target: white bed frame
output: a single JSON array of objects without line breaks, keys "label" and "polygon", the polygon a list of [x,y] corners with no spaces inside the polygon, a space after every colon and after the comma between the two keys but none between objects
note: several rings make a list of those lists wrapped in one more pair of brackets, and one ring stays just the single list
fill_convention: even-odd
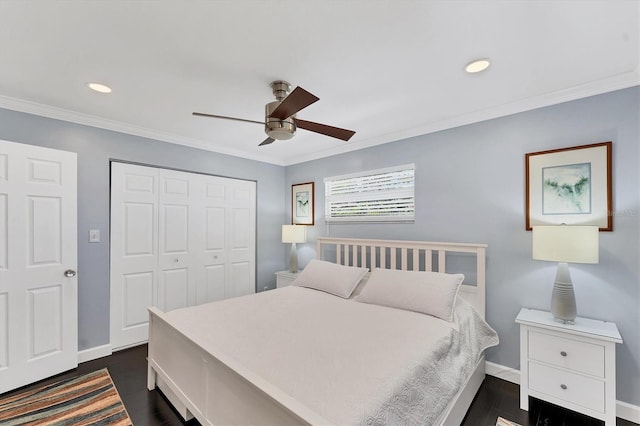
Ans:
[{"label": "white bed frame", "polygon": [[[314,425],[331,423],[302,404],[223,354],[210,354],[168,323],[162,311],[150,307],[148,370],[147,388],[152,391],[157,385],[186,421],[195,416],[202,425]],[[446,265],[447,255],[475,256],[477,283],[463,283],[460,294],[485,318],[485,251],[487,246],[483,244],[443,243],[321,237],[317,239],[317,258],[324,259],[329,247],[333,260],[338,264],[406,270],[436,270],[442,272],[460,272],[447,270]],[[483,355],[464,386],[450,402],[438,421],[440,425],[460,424],[485,376],[485,363]],[[433,269],[435,256],[437,268]]]}]

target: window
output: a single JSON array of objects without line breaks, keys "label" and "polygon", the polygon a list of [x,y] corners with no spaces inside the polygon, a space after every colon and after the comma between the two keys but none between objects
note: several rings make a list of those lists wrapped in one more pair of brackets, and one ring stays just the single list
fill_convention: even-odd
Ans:
[{"label": "window", "polygon": [[339,176],[325,178],[325,218],[327,222],[413,221],[415,210],[415,191],[414,164],[405,165]]}]

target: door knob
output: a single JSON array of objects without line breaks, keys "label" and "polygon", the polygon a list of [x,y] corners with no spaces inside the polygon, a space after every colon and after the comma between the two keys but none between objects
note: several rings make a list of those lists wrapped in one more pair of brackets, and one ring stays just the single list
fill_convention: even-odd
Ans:
[{"label": "door knob", "polygon": [[74,270],[69,269],[63,272],[66,277],[74,277],[76,275],[76,271]]}]

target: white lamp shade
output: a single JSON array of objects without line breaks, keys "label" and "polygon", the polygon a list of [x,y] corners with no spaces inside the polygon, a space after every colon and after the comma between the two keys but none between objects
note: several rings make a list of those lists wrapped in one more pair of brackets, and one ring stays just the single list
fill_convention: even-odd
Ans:
[{"label": "white lamp shade", "polygon": [[599,228],[596,226],[584,226],[556,225],[554,226],[534,226],[532,240],[532,259],[570,263],[599,263]]},{"label": "white lamp shade", "polygon": [[292,225],[282,225],[282,243],[302,243],[306,242],[306,226]]}]

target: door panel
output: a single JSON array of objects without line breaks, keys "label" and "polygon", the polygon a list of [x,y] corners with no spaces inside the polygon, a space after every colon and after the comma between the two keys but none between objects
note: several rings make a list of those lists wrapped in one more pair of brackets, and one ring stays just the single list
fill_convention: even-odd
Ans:
[{"label": "door panel", "polygon": [[232,297],[241,296],[254,293],[255,291],[253,282],[251,282],[251,263],[246,261],[242,262],[236,262],[231,264],[231,278],[228,283],[229,287],[227,289],[228,297]]},{"label": "door panel", "polygon": [[124,202],[124,215],[123,219],[124,225],[124,236],[125,248],[124,253],[128,256],[142,255],[155,256],[155,246],[156,242],[154,226],[155,224],[156,206],[152,203],[144,203]]},{"label": "door panel", "polygon": [[205,249],[208,251],[223,251],[225,247],[225,243],[226,235],[225,230],[226,226],[225,211],[225,207],[206,207],[205,212],[205,226],[206,242]]},{"label": "door panel", "polygon": [[154,276],[152,270],[147,272],[130,274],[123,275],[123,298],[122,302],[124,306],[123,315],[123,327],[125,330],[148,323],[148,307],[154,305],[152,300]]},{"label": "door panel", "polygon": [[189,272],[187,268],[181,268],[163,271],[163,279],[161,281],[163,288],[161,289],[162,299],[159,304],[159,306],[164,312],[189,306],[189,288],[187,284],[189,281]]},{"label": "door panel", "polygon": [[164,254],[187,253],[189,250],[188,240],[189,241],[189,205],[163,205],[164,220],[163,224],[164,240]]},{"label": "door panel", "polygon": [[205,278],[206,290],[204,303],[205,301],[206,303],[224,299],[225,297],[225,265],[223,264],[205,266]]},{"label": "door panel", "polygon": [[29,211],[27,227],[28,231],[29,266],[35,266],[47,264],[60,264],[61,260],[61,199],[53,197],[28,197]]},{"label": "door panel", "polygon": [[57,285],[31,290],[29,293],[28,315],[30,319],[28,330],[28,340],[31,347],[29,352],[28,361],[36,358],[62,350],[62,290],[61,285]]},{"label": "door panel", "polygon": [[8,180],[8,154],[6,153],[0,152],[0,180],[7,182]]},{"label": "door panel", "polygon": [[188,197],[189,193],[189,180],[184,178],[170,178],[166,177],[163,179],[164,185],[164,194],[169,195],[178,195]]},{"label": "door panel", "polygon": [[77,154],[24,144],[0,141],[0,393],[10,390],[73,368],[77,366],[77,276],[65,277],[64,270],[77,270]]},{"label": "door panel", "polygon": [[7,368],[8,358],[8,300],[7,293],[2,293],[4,294],[0,294],[0,369],[4,369]]},{"label": "door panel", "polygon": [[7,216],[8,199],[6,194],[0,194],[0,270],[6,270],[8,267],[7,259],[8,253],[8,214]]},{"label": "door panel", "polygon": [[58,185],[61,183],[61,163],[56,161],[49,161],[32,159],[28,159],[27,161],[29,172],[29,177],[28,182],[47,183]]}]

